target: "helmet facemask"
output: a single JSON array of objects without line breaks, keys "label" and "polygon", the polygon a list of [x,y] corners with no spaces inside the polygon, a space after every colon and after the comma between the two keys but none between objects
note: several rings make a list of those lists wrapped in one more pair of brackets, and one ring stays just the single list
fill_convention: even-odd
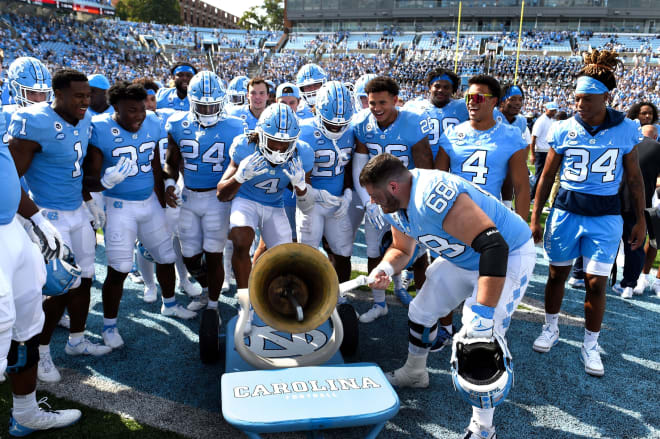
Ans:
[{"label": "helmet facemask", "polygon": [[191,100],[191,109],[200,125],[207,127],[213,126],[220,120],[224,107],[224,100],[212,100],[209,98],[203,98],[203,101]]},{"label": "helmet facemask", "polygon": [[[37,83],[34,87],[29,87],[22,85],[15,80],[10,83],[12,94],[17,105],[25,107],[43,102],[51,102],[53,99],[53,95],[52,88],[42,82],[41,84]],[[42,95],[43,99],[39,100],[34,99],[35,95],[38,96]]]},{"label": "helmet facemask", "polygon": [[[310,81],[305,83],[301,86],[299,86],[301,95],[308,105],[312,106],[316,106],[316,97],[317,93],[320,88],[326,81],[324,80],[317,81]],[[303,91],[303,88],[316,85],[316,84],[320,85],[315,89],[310,91]]]},{"label": "helmet facemask", "polygon": [[[318,112],[317,116],[318,124],[320,130],[324,136],[331,140],[336,141],[340,139],[349,127],[350,123],[350,119],[346,120],[342,118],[337,117],[332,120],[329,120],[324,117]],[[329,128],[328,125],[338,128],[338,129],[334,131]]]},{"label": "helmet facemask", "polygon": [[[290,160],[296,149],[296,144],[298,136],[292,137],[279,132],[274,135],[267,134],[260,128],[258,126],[256,130],[259,136],[259,142],[258,146],[259,150],[266,160],[275,165],[283,164]],[[270,142],[277,142],[281,145],[286,145],[285,150],[276,149],[271,147]]]}]

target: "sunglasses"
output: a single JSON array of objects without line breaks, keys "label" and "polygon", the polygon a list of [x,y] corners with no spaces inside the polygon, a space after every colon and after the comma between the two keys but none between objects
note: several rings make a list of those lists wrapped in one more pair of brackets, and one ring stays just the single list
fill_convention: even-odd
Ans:
[{"label": "sunglasses", "polygon": [[467,104],[471,103],[469,102],[471,101],[477,104],[481,104],[481,103],[485,102],[486,98],[493,97],[493,95],[491,94],[471,93],[467,93],[465,96],[466,105]]}]

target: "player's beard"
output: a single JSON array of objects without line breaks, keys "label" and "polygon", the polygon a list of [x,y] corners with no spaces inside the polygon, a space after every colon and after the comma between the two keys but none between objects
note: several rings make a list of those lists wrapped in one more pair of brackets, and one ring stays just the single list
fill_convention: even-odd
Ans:
[{"label": "player's beard", "polygon": [[387,192],[385,194],[385,203],[381,205],[381,208],[383,212],[387,214],[392,213],[393,213],[399,210],[399,203],[398,199],[391,194]]}]

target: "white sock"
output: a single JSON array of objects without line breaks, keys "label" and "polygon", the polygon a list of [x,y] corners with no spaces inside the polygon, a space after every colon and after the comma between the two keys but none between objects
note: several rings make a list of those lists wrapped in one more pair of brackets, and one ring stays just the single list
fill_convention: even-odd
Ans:
[{"label": "white sock", "polygon": [[372,289],[372,293],[374,298],[374,302],[377,303],[384,303],[386,295],[385,290],[376,289]]},{"label": "white sock", "polygon": [[229,283],[233,276],[232,260],[233,251],[233,241],[228,240],[225,246],[223,256],[224,278],[225,282]]},{"label": "white sock", "polygon": [[180,241],[178,237],[174,236],[173,239],[173,246],[176,258],[175,259],[175,265],[179,280],[179,284],[182,285],[189,281],[188,278],[188,272],[183,261],[183,256],[181,250],[181,246]]},{"label": "white sock", "polygon": [[494,408],[484,409],[473,407],[473,412],[472,419],[480,425],[488,428],[492,427],[493,417],[495,409]]},{"label": "white sock", "polygon": [[46,355],[46,354],[50,355],[50,350],[49,345],[39,345],[38,349],[39,351],[40,356],[42,355]]},{"label": "white sock", "polygon": [[38,405],[36,399],[36,391],[34,391],[29,394],[25,395],[17,395],[13,394],[13,405],[12,414],[15,418],[23,416],[28,414],[38,409]]},{"label": "white sock", "polygon": [[207,306],[207,308],[212,309],[217,309],[218,305],[218,301],[213,301],[209,299]]},{"label": "white sock", "polygon": [[551,314],[547,313],[546,312],[545,317],[546,324],[550,325],[553,329],[558,329],[558,321],[559,313],[555,314]]},{"label": "white sock", "polygon": [[82,339],[84,335],[84,332],[80,332],[76,333],[70,333],[69,336],[69,341],[71,345],[75,345],[79,343]]},{"label": "white sock", "polygon": [[398,275],[393,275],[392,279],[394,286],[395,291],[403,288],[403,283],[401,274],[396,274]]},{"label": "white sock", "polygon": [[176,303],[176,297],[174,296],[168,298],[162,297],[163,303],[166,307],[170,307],[175,305],[174,304]]},{"label": "white sock", "polygon": [[155,276],[154,278],[155,265],[153,262],[149,261],[138,251],[137,254],[137,265],[140,272],[144,281],[145,286],[150,287],[155,287]]},{"label": "white sock", "polygon": [[584,344],[585,348],[589,349],[590,348],[597,344],[598,339],[600,331],[596,332],[592,332],[588,330],[585,327]]},{"label": "white sock", "polygon": [[103,321],[103,327],[104,329],[116,326],[117,320],[117,318],[111,318],[113,319],[108,318],[104,318]]},{"label": "white sock", "polygon": [[451,324],[447,326],[441,325],[441,327],[445,329],[448,333],[453,335],[453,324],[452,326]]}]

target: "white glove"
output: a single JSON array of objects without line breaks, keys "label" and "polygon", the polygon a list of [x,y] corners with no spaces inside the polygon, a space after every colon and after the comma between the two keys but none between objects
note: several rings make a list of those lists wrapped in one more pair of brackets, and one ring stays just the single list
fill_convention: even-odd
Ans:
[{"label": "white glove", "polygon": [[365,207],[366,211],[366,217],[371,224],[378,229],[382,229],[385,224],[380,206],[370,201]]},{"label": "white glove", "polygon": [[494,308],[478,304],[472,305],[471,309],[475,315],[471,321],[461,329],[462,335],[467,338],[492,338],[494,334],[494,322],[493,318],[494,314]]},{"label": "white glove", "polygon": [[307,189],[307,185],[305,179],[305,172],[300,158],[294,157],[288,164],[288,171],[285,169],[283,169],[284,174],[288,177],[293,187],[301,191],[305,191]]},{"label": "white glove", "polygon": [[104,175],[101,179],[101,183],[106,189],[110,189],[124,181],[130,174],[137,174],[137,164],[135,161],[131,161],[125,156],[121,156],[116,165],[106,168]]},{"label": "white glove", "polygon": [[32,241],[39,245],[42,254],[47,260],[58,259],[63,256],[63,240],[58,230],[39,212],[38,212],[29,218],[32,226],[28,231]]},{"label": "white glove", "polygon": [[169,187],[173,187],[174,189],[174,195],[176,204],[180,207],[181,206],[183,201],[182,200],[181,193],[182,195],[182,189],[178,186],[174,180],[175,179],[167,178],[164,183],[165,187],[165,192],[167,192]]},{"label": "white glove", "polygon": [[326,190],[322,189],[316,190],[316,201],[323,207],[329,209],[339,207],[341,204],[341,197],[335,196],[331,194]]},{"label": "white glove", "polygon": [[341,203],[335,212],[333,216],[337,219],[347,215],[350,205],[352,201],[352,191],[350,188],[346,188],[344,191],[343,197],[340,197]]},{"label": "white glove", "polygon": [[236,172],[233,177],[235,181],[241,184],[255,177],[268,172],[268,165],[264,157],[257,152],[254,153],[244,158],[240,163]]},{"label": "white glove", "polygon": [[92,226],[94,230],[103,229],[106,221],[106,216],[104,211],[93,199],[85,202],[86,206],[93,217]]}]

